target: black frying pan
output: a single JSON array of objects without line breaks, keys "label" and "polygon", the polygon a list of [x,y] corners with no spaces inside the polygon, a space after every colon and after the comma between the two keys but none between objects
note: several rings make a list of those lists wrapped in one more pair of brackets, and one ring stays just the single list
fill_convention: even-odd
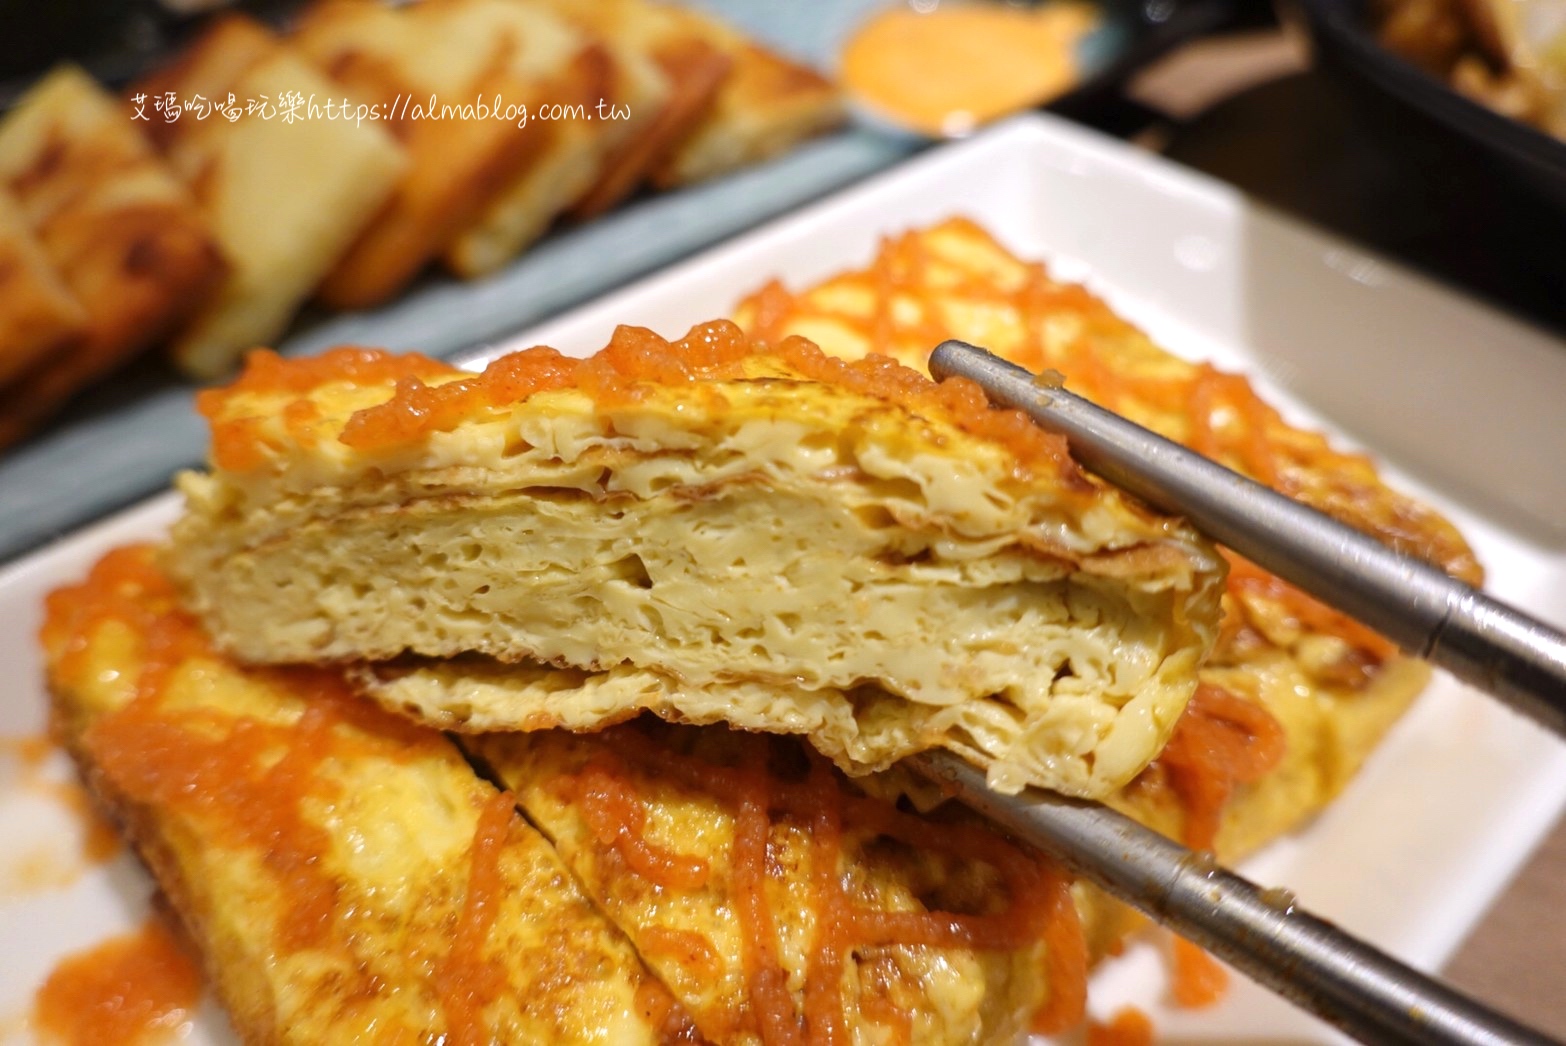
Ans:
[{"label": "black frying pan", "polygon": [[1566,207],[1566,144],[1529,126],[1503,116],[1470,99],[1385,50],[1374,38],[1363,0],[1296,0],[1314,41],[1320,61],[1342,77],[1356,81],[1448,136],[1450,144],[1474,149],[1516,177]]},{"label": "black frying pan", "polygon": [[1448,210],[1455,235],[1466,238],[1501,270],[1497,278],[1530,288],[1544,300],[1566,298],[1566,170],[1566,143],[1484,107],[1379,45],[1368,17],[1365,0],[1283,0],[1286,15],[1297,15],[1311,34],[1317,66],[1349,95],[1354,115],[1375,139],[1385,143],[1387,154],[1408,181]]}]

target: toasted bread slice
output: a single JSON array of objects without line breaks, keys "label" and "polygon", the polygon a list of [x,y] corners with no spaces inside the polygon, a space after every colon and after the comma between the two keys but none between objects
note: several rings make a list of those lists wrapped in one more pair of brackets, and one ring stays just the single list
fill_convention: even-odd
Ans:
[{"label": "toasted bread slice", "polygon": [[[661,97],[663,82],[657,69],[635,53],[610,46],[557,14],[543,0],[509,0],[514,34],[556,54],[575,52],[574,57],[540,87],[541,110],[530,118],[544,123],[534,138],[534,152],[522,169],[490,200],[476,221],[453,240],[443,256],[448,268],[460,275],[473,278],[495,270],[535,241],[600,178],[613,151],[647,120]],[[624,110],[624,118],[611,113],[610,106]]]},{"label": "toasted bread slice", "polygon": [[30,373],[23,386],[0,395],[0,445],[10,443],[65,402],[73,394],[161,338],[203,301],[226,273],[226,265],[190,194],[164,165],[121,105],[78,68],[63,65],[45,77],[0,121],[0,191],[9,191],[64,285],[87,313],[84,334],[74,350]]},{"label": "toasted bread slice", "polygon": [[301,363],[260,356],[236,384],[201,401],[213,423],[216,471],[181,481],[189,502],[172,559],[198,610],[223,646],[249,661],[382,660],[408,652],[438,658],[470,653],[606,672],[623,663],[686,683],[672,692],[687,717],[726,706],[738,681],[757,694],[755,727],[789,731],[799,722],[835,722],[857,736],[844,764],[861,772],[930,746],[951,746],[986,764],[998,788],[1034,783],[1095,796],[1124,784],[1163,746],[1213,635],[1222,570],[1210,546],[1177,520],[1155,515],[1077,469],[1063,446],[1014,412],[996,411],[966,382],[940,387],[896,365],[843,366],[802,340],[767,350],[720,321],[672,344],[643,329],[623,328],[601,354],[582,362],[540,348],[506,358],[475,378],[430,360],[349,349]]},{"label": "toasted bread slice", "polygon": [[682,11],[692,32],[731,59],[731,66],[714,99],[701,118],[653,172],[652,181],[659,188],[670,188],[702,181],[781,154],[805,139],[837,126],[846,113],[840,92],[828,78],[747,38],[718,21],[693,11]]},{"label": "toasted bread slice", "polygon": [[[550,123],[504,114],[513,109],[533,114],[548,100],[588,41],[557,20],[528,19],[513,0],[436,0],[397,9],[353,0],[326,0],[308,11],[293,39],[313,61],[340,83],[353,101],[374,107],[408,152],[410,164],[390,202],[322,285],[319,296],[329,305],[351,309],[380,303],[392,296],[484,213],[486,207],[540,154]],[[501,118],[479,113],[479,105],[502,112]]]},{"label": "toasted bread slice", "polygon": [[60,355],[71,350],[86,328],[86,313],[60,279],[9,194],[0,189],[0,388],[7,386],[34,367],[55,361]]},{"label": "toasted bread slice", "polygon": [[466,742],[517,796],[527,816],[547,834],[597,904],[620,926],[708,1038],[724,1043],[809,1042],[1014,1043],[1032,1026],[1058,1030],[1080,1019],[1086,961],[1066,877],[1047,861],[955,815],[919,817],[863,795],[794,738],[768,738],[724,729],[668,726],[654,722],[622,725],[591,736],[556,732],[479,736]]},{"label": "toasted bread slice", "polygon": [[449,741],[364,705],[329,671],[247,671],[213,653],[142,546],[109,553],[85,582],[52,595],[43,632],[57,733],[76,759],[93,793],[122,824],[199,948],[212,983],[245,1043],[431,1042],[663,1043],[692,1041],[687,1020],[620,933],[596,911],[547,842],[516,815],[512,798],[478,778]]},{"label": "toasted bread slice", "polygon": [[[972,341],[1036,371],[1051,368],[1064,375],[1068,387],[1140,422],[1472,582],[1481,576],[1472,552],[1457,530],[1433,510],[1385,486],[1368,459],[1334,450],[1322,435],[1294,428],[1254,395],[1243,378],[1171,356],[1082,287],[1054,281],[1042,266],[1017,259],[983,229],[963,218],[888,239],[871,264],[794,293],[775,282],[749,296],[735,311],[739,323],[762,340],[803,335],[846,359],[880,352],[922,369],[931,348],[948,337]],[[1183,834],[1196,846],[1212,846],[1223,795],[1259,792],[1253,803],[1269,810],[1259,821],[1236,819],[1216,834],[1221,853],[1243,850],[1311,815],[1334,796],[1421,687],[1427,672],[1380,637],[1236,558],[1225,594],[1225,626],[1217,648],[1200,672],[1204,684],[1294,724],[1280,771],[1253,785],[1215,765],[1200,773],[1154,771],[1130,797],[1148,818],[1178,829],[1182,807],[1190,808]],[[1265,727],[1227,705],[1205,724],[1242,744]],[[1155,801],[1144,793],[1182,791]]]},{"label": "toasted bread slice", "polygon": [[[295,113],[295,118],[183,119],[166,126],[162,142],[173,165],[187,180],[232,269],[220,289],[178,332],[170,348],[179,367],[198,377],[213,378],[230,371],[244,350],[277,342],[297,310],[387,202],[407,164],[402,148],[377,122],[357,122],[351,115],[333,116],[323,111]],[[253,21],[235,16],[220,21],[171,68],[133,87],[133,93],[173,92],[175,96],[281,100],[291,92],[320,107],[342,94],[325,76]]]}]

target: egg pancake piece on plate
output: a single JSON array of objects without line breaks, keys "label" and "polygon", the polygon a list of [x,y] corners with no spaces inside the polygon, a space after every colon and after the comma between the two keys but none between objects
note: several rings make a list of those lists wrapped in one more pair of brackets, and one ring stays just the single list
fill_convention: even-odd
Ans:
[{"label": "egg pancake piece on plate", "polygon": [[[200,401],[213,426],[213,471],[182,479],[189,510],[177,526],[169,563],[220,646],[251,662],[383,661],[407,654],[446,659],[464,654],[606,674],[628,665],[671,679],[678,714],[709,719],[737,683],[764,697],[753,728],[788,730],[819,699],[839,705],[890,742],[850,769],[873,769],[920,748],[949,746],[982,762],[999,788],[1035,783],[1092,796],[1125,784],[1162,746],[1194,686],[1194,671],[1214,638],[1222,562],[1182,521],[1154,514],[1079,470],[1059,441],[1014,412],[992,409],[968,382],[937,384],[887,360],[845,366],[802,340],[761,348],[721,321],[672,344],[643,329],[622,327],[608,347],[584,362],[540,348],[502,358],[476,377],[423,358],[347,349],[301,363],[256,355],[244,377]],[[508,722],[486,717],[484,728],[539,726],[525,705]]]},{"label": "egg pancake piece on plate", "polygon": [[196,623],[181,612],[148,547],[131,547],[107,555],[84,582],[51,595],[43,633],[56,733],[77,760],[93,793],[123,826],[200,950],[205,968],[241,1039],[247,1043],[450,1042],[670,1043],[699,1041],[679,1007],[616,929],[595,909],[547,841],[517,815],[512,797],[478,778],[450,741],[355,698],[336,674],[318,669],[246,670],[213,651]]},{"label": "egg pancake piece on plate", "polygon": [[[1482,574],[1463,536],[1435,511],[1384,484],[1368,458],[1336,450],[1322,434],[1290,425],[1241,377],[1167,353],[1082,286],[1055,280],[1043,265],[1017,258],[977,224],[959,217],[885,239],[870,264],[794,291],[775,281],[747,296],[735,309],[736,319],[751,335],[767,341],[800,335],[847,359],[881,352],[922,370],[932,347],[951,337],[975,343],[1036,372],[1055,370],[1071,390],[1471,582]],[[1230,564],[1219,643],[1200,671],[1201,688],[1170,748],[1136,783],[1109,801],[1148,822],[1230,859],[1293,827],[1336,795],[1428,680],[1428,668],[1367,629],[1226,551]]]},{"label": "egg pancake piece on plate", "polygon": [[1012,1043],[1032,1026],[1060,1030],[1080,1020],[1087,960],[1067,878],[1053,864],[950,812],[921,817],[863,795],[797,739],[664,724],[646,719],[590,735],[552,731],[467,738],[465,742],[517,796],[526,814],[552,841],[595,901],[627,934],[710,1040],[727,1043]]}]

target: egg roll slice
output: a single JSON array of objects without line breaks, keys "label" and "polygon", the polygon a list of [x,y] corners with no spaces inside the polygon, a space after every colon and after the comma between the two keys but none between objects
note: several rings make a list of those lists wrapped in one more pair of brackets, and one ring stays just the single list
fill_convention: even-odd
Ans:
[{"label": "egg roll slice", "polygon": [[393,6],[362,0],[321,0],[309,6],[289,41],[333,79],[356,108],[362,106],[396,136],[409,162],[388,203],[326,276],[317,293],[324,304],[352,310],[382,303],[397,294],[477,220],[512,183],[536,163],[556,155],[556,137],[547,121],[520,117],[575,91],[578,58],[598,45],[558,19],[504,0],[454,0]]},{"label": "egg roll slice", "polygon": [[162,161],[138,128],[146,126],[78,66],[62,64],[40,79],[0,117],[0,190],[9,196],[64,289],[82,310],[79,333],[63,350],[48,353],[0,395],[0,448],[21,439],[82,391],[157,342],[207,299],[224,277],[228,265],[190,193]]},{"label": "egg roll slice", "polygon": [[[754,338],[810,337],[827,352],[852,360],[880,352],[923,370],[931,347],[950,337],[974,342],[1034,371],[1057,370],[1072,390],[1474,584],[1483,574],[1462,534],[1437,512],[1384,483],[1369,459],[1337,450],[1323,434],[1295,427],[1253,392],[1245,378],[1169,354],[1084,287],[1055,279],[1043,265],[1018,257],[970,219],[956,218],[887,238],[869,263],[796,290],[773,281],[745,297],[734,317]],[[1302,823],[1337,795],[1427,682],[1429,669],[1376,634],[1225,550],[1231,568],[1225,586],[1223,626],[1213,654],[1200,669],[1201,691],[1159,762],[1108,801],[1166,832],[1231,860]]]},{"label": "egg roll slice", "polygon": [[[577,211],[611,176],[613,167],[624,164],[637,142],[648,138],[672,94],[669,78],[649,55],[625,42],[622,34],[600,32],[600,24],[614,26],[614,16],[606,11],[596,20],[572,18],[567,10],[543,0],[508,0],[520,27],[529,32],[584,37],[593,45],[581,48],[543,102],[567,115],[550,120],[534,159],[487,203],[481,215],[449,244],[443,255],[447,267],[463,277],[475,277],[494,271],[539,239],[562,213]],[[589,7],[596,10],[603,0],[593,0]]]},{"label": "egg roll slice", "polygon": [[651,182],[661,190],[690,185],[778,156],[808,139],[842,125],[847,113],[838,85],[818,71],[745,36],[727,24],[688,7],[669,5],[684,21],[686,30],[729,59],[729,69],[701,117],[652,172]]},{"label": "egg roll slice", "polygon": [[407,653],[440,659],[466,654],[601,673],[626,665],[678,681],[682,717],[710,717],[732,685],[771,690],[751,727],[787,731],[821,695],[861,714],[904,719],[899,730],[874,729],[902,742],[868,754],[861,770],[929,746],[950,746],[984,762],[997,788],[1039,784],[1080,795],[1100,795],[1128,781],[1161,747],[1194,686],[1194,671],[1214,637],[1222,566],[1210,547],[1180,520],[1154,514],[1076,468],[1063,445],[1015,412],[996,410],[966,381],[937,385],[884,359],[846,367],[799,340],[771,348],[747,342],[730,323],[711,323],[672,344],[643,329],[621,328],[605,351],[581,361],[539,348],[503,358],[475,377],[418,357],[349,350],[298,363],[257,356],[242,379],[201,399],[214,428],[213,471],[181,479],[188,503],[169,558],[191,605],[223,648],[250,662],[385,661]]},{"label": "egg roll slice", "polygon": [[798,739],[666,724],[647,718],[590,735],[554,731],[476,736],[463,741],[517,796],[529,819],[546,834],[601,908],[621,927],[709,1040],[728,1043],[1013,1043],[1030,1028],[1058,1030],[1078,1023],[1085,990],[1086,953],[1067,878],[1055,865],[950,811],[922,818],[865,796]]},{"label": "egg roll slice", "polygon": [[214,653],[196,623],[180,611],[149,547],[110,552],[84,582],[51,595],[43,632],[56,731],[81,768],[92,792],[120,822],[201,951],[206,971],[243,1041],[251,1043],[698,1042],[682,1011],[636,956],[626,939],[595,909],[546,841],[517,815],[512,797],[480,779],[444,737],[381,712],[352,695],[337,675],[321,669],[247,670]]}]

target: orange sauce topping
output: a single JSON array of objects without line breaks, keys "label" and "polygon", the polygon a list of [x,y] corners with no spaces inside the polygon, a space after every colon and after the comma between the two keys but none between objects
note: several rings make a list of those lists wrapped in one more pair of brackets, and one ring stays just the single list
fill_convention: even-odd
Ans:
[{"label": "orange sauce topping", "polygon": [[[765,1044],[843,1043],[849,1040],[842,998],[844,961],[855,949],[876,946],[925,946],[987,950],[1018,949],[1043,940],[1051,996],[1035,1022],[1037,1031],[1060,1031],[1079,1022],[1085,1005],[1087,949],[1065,874],[1058,866],[978,826],[964,823],[938,823],[906,814],[890,804],[849,792],[825,759],[807,750],[808,765],[801,777],[771,770],[769,760],[784,748],[773,739],[750,739],[738,765],[719,765],[659,744],[638,726],[610,728],[614,756],[594,757],[567,786],[572,796],[590,788],[609,794],[604,778],[619,778],[614,804],[601,807],[594,820],[617,814],[619,821],[590,826],[604,848],[621,855],[627,867],[661,885],[673,885],[664,862],[652,862],[644,874],[626,857],[625,836],[637,834],[645,823],[645,802],[637,795],[638,780],[670,780],[719,799],[733,812],[735,823],[729,863],[730,887],[743,932],[741,962],[748,995],[747,1015],[732,1023],[756,1033]],[[918,850],[985,862],[1001,875],[1007,906],[988,914],[868,908],[854,900],[845,886],[843,864],[848,839],[890,837]],[[810,841],[810,881],[816,933],[807,960],[802,1014],[796,1006],[780,956],[777,916],[768,897],[768,879],[778,874],[771,850],[774,824],[781,814],[801,822]],[[911,1027],[910,1015],[897,1011],[884,984],[874,1003],[860,1012],[894,1030]],[[665,929],[638,943],[656,953],[712,955],[710,947],[701,948]],[[687,890],[701,884],[687,879]]]},{"label": "orange sauce topping", "polygon": [[[142,647],[132,701],[97,718],[83,733],[81,742],[109,787],[132,801],[152,804],[201,820],[216,839],[260,853],[291,899],[278,930],[283,943],[294,949],[324,940],[336,912],[337,885],[321,868],[331,840],[323,827],[302,815],[307,800],[335,801],[336,785],[319,772],[324,761],[368,752],[390,758],[416,757],[439,738],[359,700],[335,672],[305,668],[257,671],[303,699],[304,711],[291,723],[221,715],[200,709],[165,707],[163,699],[174,672],[187,662],[212,655],[197,622],[177,609],[171,584],[157,568],[151,548],[135,546],[108,553],[81,584],[58,590],[48,597],[42,638],[54,661],[53,673],[69,685],[88,667],[83,661],[102,622],[114,620],[130,628]],[[345,734],[336,727],[350,723],[357,732]]]},{"label": "orange sauce topping", "polygon": [[1142,1011],[1132,1006],[1118,1010],[1107,1024],[1089,1022],[1086,1035],[1086,1046],[1152,1046],[1155,1040],[1154,1027],[1150,1018]]},{"label": "orange sauce topping", "polygon": [[112,939],[86,951],[67,958],[54,968],[35,998],[34,1026],[65,1046],[100,1046],[109,1042],[121,1046],[143,1046],[171,1039],[198,1003],[201,991],[201,974],[168,929],[154,918],[134,933]]},{"label": "orange sauce topping", "polygon": [[[339,349],[315,358],[288,361],[269,353],[251,354],[242,378],[227,388],[205,392],[198,406],[213,423],[213,460],[222,468],[243,472],[262,466],[268,449],[278,449],[265,432],[270,417],[229,417],[228,407],[239,392],[274,391],[303,396],[320,385],[337,380],[394,385],[389,400],[354,413],[344,425],[339,441],[357,450],[371,452],[404,447],[540,393],[563,388],[578,388],[603,405],[643,398],[651,387],[743,378],[747,359],[771,355],[806,379],[830,384],[944,419],[973,435],[1012,449],[1022,470],[1047,469],[1074,483],[1086,485],[1060,437],[1043,432],[1018,411],[995,409],[977,386],[960,379],[937,384],[887,358],[873,356],[851,362],[830,357],[802,338],[786,338],[774,347],[750,340],[730,321],[716,321],[693,328],[683,339],[671,342],[644,328],[621,326],[603,351],[584,359],[565,357],[551,348],[533,348],[496,359],[482,373],[432,385],[427,379],[459,373],[436,361],[363,349]],[[292,427],[302,408],[277,407]]]},{"label": "orange sauce topping", "polygon": [[1228,981],[1227,971],[1201,947],[1181,937],[1174,937],[1171,942],[1173,953],[1172,995],[1177,1005],[1187,1008],[1205,1008],[1221,1000],[1227,991]]},{"label": "orange sauce topping", "polygon": [[577,796],[583,818],[600,843],[616,850],[635,874],[672,889],[696,890],[706,883],[709,873],[708,863],[704,859],[676,854],[646,839],[646,807],[629,788],[623,779],[601,766],[591,766],[578,779]]},{"label": "orange sauce topping", "polygon": [[35,736],[0,736],[0,753],[16,760],[28,771],[36,771],[48,758],[54,750],[54,745],[46,735]]},{"label": "orange sauce topping", "polygon": [[638,942],[642,953],[667,956],[702,981],[715,981],[722,975],[722,961],[708,938],[697,932],[668,926],[649,926],[640,931]]},{"label": "orange sauce topping", "polygon": [[1327,606],[1296,587],[1264,571],[1237,554],[1224,550],[1224,554],[1230,565],[1229,588],[1231,592],[1258,595],[1273,603],[1286,607],[1289,614],[1305,628],[1315,633],[1338,636],[1373,662],[1384,661],[1397,653],[1397,646],[1375,631],[1339,611]]},{"label": "orange sauce topping", "polygon": [[841,55],[841,80],[846,90],[869,108],[905,127],[932,135],[961,135],[993,119],[1043,103],[1070,87],[1079,77],[1075,49],[1097,20],[1090,6],[1058,1],[1031,9],[988,3],[946,3],[925,12],[894,4],[879,11],[855,31]]},{"label": "orange sauce topping", "polygon": [[[1208,683],[1201,683],[1175,728],[1172,738],[1155,762],[1180,801],[1186,815],[1182,841],[1194,850],[1211,851],[1215,844],[1223,812],[1236,786],[1258,781],[1279,764],[1285,752],[1286,737],[1280,723],[1261,706]],[[1199,947],[1178,937],[1173,940],[1173,994],[1178,1004],[1188,1007],[1207,1006],[1221,998],[1227,986],[1227,973]]]},{"label": "orange sauce topping", "polygon": [[[264,464],[266,449],[281,450],[265,433],[268,417],[260,415],[230,416],[230,406],[243,395],[281,393],[300,397],[321,385],[333,382],[360,384],[394,383],[406,380],[420,381],[457,372],[447,364],[416,354],[395,354],[376,349],[342,345],[310,358],[286,359],[264,348],[248,353],[241,376],[227,386],[200,391],[195,398],[196,409],[213,425],[212,458],[217,465],[235,471],[250,471]],[[308,408],[286,407],[283,415],[291,432],[297,433],[300,421],[308,420]]]},{"label": "orange sauce topping", "polygon": [[484,957],[485,945],[497,916],[504,888],[499,860],[515,816],[515,799],[510,792],[499,792],[490,797],[481,810],[471,850],[466,894],[451,949],[433,978],[447,1022],[447,1042],[452,1046],[483,1046],[492,1036],[483,1014],[485,1007],[505,992],[505,970],[498,961]]},{"label": "orange sauce topping", "polygon": [[117,856],[123,847],[117,827],[102,814],[92,802],[86,790],[76,781],[65,782],[52,782],[49,790],[61,804],[74,812],[83,825],[82,856],[89,864],[102,864]]},{"label": "orange sauce topping", "polygon": [[1280,723],[1261,706],[1208,683],[1201,683],[1178,722],[1168,744],[1156,759],[1187,813],[1182,842],[1193,849],[1210,850],[1215,843],[1222,812],[1236,785],[1255,782],[1279,764],[1285,752],[1285,736]]}]

